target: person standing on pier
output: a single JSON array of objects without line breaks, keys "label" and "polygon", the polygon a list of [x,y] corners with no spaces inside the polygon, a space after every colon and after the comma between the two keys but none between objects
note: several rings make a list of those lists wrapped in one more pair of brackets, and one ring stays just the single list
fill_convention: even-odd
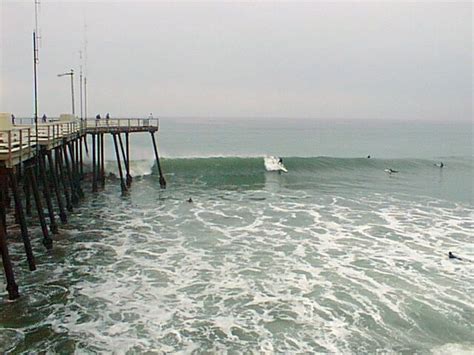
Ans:
[{"label": "person standing on pier", "polygon": [[98,120],[101,118],[99,113],[98,115],[97,113],[96,118]]},{"label": "person standing on pier", "polygon": [[45,123],[46,123],[47,119],[47,118],[46,114],[43,114],[42,118],[42,122]]},{"label": "person standing on pier", "polygon": [[15,118],[14,114],[11,114],[11,121],[14,126],[15,124]]}]

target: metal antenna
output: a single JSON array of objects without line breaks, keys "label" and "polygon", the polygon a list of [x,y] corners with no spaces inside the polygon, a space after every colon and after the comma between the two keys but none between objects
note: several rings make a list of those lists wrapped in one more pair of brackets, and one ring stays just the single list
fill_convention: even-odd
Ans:
[{"label": "metal antenna", "polygon": [[[34,88],[34,122],[35,126],[36,150],[36,154],[35,159],[38,159],[39,153],[39,146],[38,123],[38,71],[37,69],[39,61],[39,42],[38,44],[40,38],[39,33],[39,24],[38,17],[40,1],[38,0],[34,0],[35,8],[35,28],[33,32],[33,58]],[[36,161],[36,170],[35,168],[36,175],[39,175],[39,165]]]},{"label": "metal antenna", "polygon": [[[87,26],[85,12],[84,13],[83,21],[84,29],[84,44],[83,42],[84,50],[84,55],[83,59],[84,65],[84,83],[83,81],[84,89],[84,118],[86,121],[88,117],[87,108],[87,58],[88,60],[87,53],[87,43],[88,45],[87,36]],[[82,65],[81,67],[81,74],[82,72]],[[82,85],[81,83],[81,87],[82,89]]]},{"label": "metal antenna", "polygon": [[41,35],[40,36],[39,20],[40,4],[40,0],[36,0],[34,1],[35,5],[35,25],[36,45],[36,59],[39,63],[39,51]]},{"label": "metal antenna", "polygon": [[79,51],[80,63],[80,118],[82,122],[84,118],[83,115],[83,75],[82,56],[82,50]]}]

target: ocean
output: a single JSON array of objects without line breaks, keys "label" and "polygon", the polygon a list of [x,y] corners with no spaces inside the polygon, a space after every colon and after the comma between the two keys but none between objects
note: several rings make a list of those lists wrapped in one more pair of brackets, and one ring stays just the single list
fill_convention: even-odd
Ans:
[{"label": "ocean", "polygon": [[[105,190],[93,195],[89,192],[55,238],[52,252],[42,248],[40,227],[30,229],[38,270],[29,273],[17,227],[11,227],[9,245],[22,298],[8,303],[4,277],[0,278],[0,352],[151,353],[155,352],[210,353],[305,353],[474,353],[474,212],[473,201],[474,181],[473,122],[455,123],[361,120],[161,118],[158,142],[167,188],[161,190],[149,134],[132,135],[132,173],[134,179],[130,193],[122,198],[118,179],[107,179]],[[289,173],[265,171],[264,156],[280,156]],[[107,172],[116,173],[112,145],[107,141]],[[464,260],[449,260],[449,250]],[[383,170],[390,168],[399,171],[390,175]],[[82,184],[90,192],[90,181]]]}]

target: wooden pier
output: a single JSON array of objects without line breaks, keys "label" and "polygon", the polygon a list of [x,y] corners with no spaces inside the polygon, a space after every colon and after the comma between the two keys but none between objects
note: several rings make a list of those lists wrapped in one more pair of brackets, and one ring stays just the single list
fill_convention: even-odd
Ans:
[{"label": "wooden pier", "polygon": [[[155,138],[155,134],[159,129],[159,120],[151,118],[143,119],[134,118],[78,120],[71,115],[62,115],[54,121],[34,124],[11,124],[11,114],[0,113],[0,248],[9,299],[13,300],[19,297],[18,285],[15,280],[12,262],[9,255],[7,235],[9,224],[19,224],[27,262],[30,271],[34,271],[36,267],[28,230],[32,214],[32,197],[42,233],[42,242],[47,249],[53,248],[53,235],[58,233],[58,223],[65,224],[68,216],[84,197],[84,158],[87,154],[91,159],[91,192],[98,192],[105,184],[104,136],[108,133],[112,135],[122,194],[126,194],[132,183],[132,177],[130,173],[130,146],[129,133],[146,132],[150,133],[159,174],[160,187],[165,189],[166,183],[162,171]],[[11,211],[13,218],[7,218]],[[91,144],[87,144],[89,135]]]}]

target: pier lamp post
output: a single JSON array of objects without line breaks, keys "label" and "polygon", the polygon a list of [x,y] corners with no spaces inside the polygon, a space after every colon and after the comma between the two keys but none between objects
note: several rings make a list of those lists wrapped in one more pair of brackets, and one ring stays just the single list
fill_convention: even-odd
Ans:
[{"label": "pier lamp post", "polygon": [[70,72],[59,74],[56,76],[60,77],[69,75],[71,79],[71,91],[72,109],[72,115],[75,116],[74,96],[74,82],[73,78],[74,76],[74,72],[72,68],[70,71]]}]

